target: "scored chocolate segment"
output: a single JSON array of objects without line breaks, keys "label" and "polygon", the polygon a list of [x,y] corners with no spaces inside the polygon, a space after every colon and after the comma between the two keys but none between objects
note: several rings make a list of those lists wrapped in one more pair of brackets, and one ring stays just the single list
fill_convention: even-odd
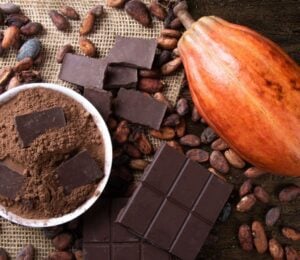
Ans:
[{"label": "scored chocolate segment", "polygon": [[115,114],[123,118],[132,122],[132,123],[136,123],[148,126],[155,129],[159,129],[167,109],[167,105],[163,103],[156,100],[150,96],[146,95],[139,91],[123,89],[123,88],[119,90],[118,95],[114,102],[115,108]]},{"label": "scored chocolate segment", "polygon": [[134,67],[135,68],[147,69],[151,69],[154,59],[157,46],[156,39],[148,39],[129,37],[125,37],[117,36],[116,41],[114,47],[110,51],[107,58],[108,58],[109,63],[114,64],[120,64]]},{"label": "scored chocolate segment", "polygon": [[93,183],[96,181],[101,179],[104,175],[97,162],[90,156],[88,152],[84,150],[80,152],[70,159],[62,163],[56,170],[57,176],[58,174],[58,179],[59,183],[63,186],[66,193],[70,193],[74,189],[81,186]]},{"label": "scored chocolate segment", "polygon": [[137,83],[138,79],[138,74],[137,69],[128,67],[120,66],[108,66],[106,78],[105,77],[104,89],[110,90],[113,89],[122,88],[120,87],[129,88],[136,88]]},{"label": "scored chocolate segment", "polygon": [[20,191],[25,180],[25,177],[10,169],[1,163],[0,164],[0,195],[6,197],[10,199],[15,199],[18,192]]},{"label": "scored chocolate segment", "polygon": [[67,53],[64,57],[62,65],[60,71],[59,75],[59,79],[84,87],[100,88],[101,90],[103,87],[104,81],[107,68],[107,63],[106,59],[97,59],[84,56]]},{"label": "scored chocolate segment", "polygon": [[22,147],[27,147],[40,135],[44,133],[48,130],[55,128],[60,128],[66,126],[66,121],[63,109],[59,107],[56,107],[45,110],[31,113],[23,115],[15,116],[15,123],[16,129],[18,133]]},{"label": "scored chocolate segment", "polygon": [[132,232],[145,239],[152,244],[164,249],[182,259],[195,259],[200,250],[216,219],[221,211],[231,192],[233,187],[208,171],[200,165],[190,160],[174,149],[165,144],[157,151],[152,163],[146,170],[141,182],[129,201],[119,214],[116,221],[126,227]]}]

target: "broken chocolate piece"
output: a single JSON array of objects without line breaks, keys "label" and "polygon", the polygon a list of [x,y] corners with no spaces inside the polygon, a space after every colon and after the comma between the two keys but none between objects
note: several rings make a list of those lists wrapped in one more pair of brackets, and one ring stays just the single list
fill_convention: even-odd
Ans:
[{"label": "broken chocolate piece", "polygon": [[123,89],[120,89],[117,97],[115,100],[115,114],[123,118],[132,122],[148,126],[155,129],[159,129],[167,109],[167,105],[154,99],[154,98],[139,91]]},{"label": "broken chocolate piece", "polygon": [[96,181],[101,179],[104,175],[97,162],[91,157],[87,151],[82,151],[67,161],[62,163],[56,170],[58,177],[59,183],[63,186],[66,193],[70,193],[74,189],[78,187],[93,183]]},{"label": "broken chocolate piece", "polygon": [[125,37],[117,36],[116,41],[114,47],[110,51],[107,59],[110,64],[120,64],[136,68],[151,69],[154,60],[157,44],[156,39],[148,39],[129,37]]},{"label": "broken chocolate piece", "polygon": [[21,189],[25,179],[25,177],[10,169],[1,163],[0,164],[0,195],[6,197],[10,199],[15,199],[15,198],[17,194]]},{"label": "broken chocolate piece", "polygon": [[111,101],[112,95],[110,92],[103,90],[94,89],[90,88],[85,88],[84,91],[84,97],[88,99],[95,107],[99,112],[105,121],[106,121],[111,113]]},{"label": "broken chocolate piece", "polygon": [[60,71],[59,75],[59,79],[81,86],[86,87],[98,88],[102,89],[107,68],[107,63],[106,59],[97,59],[84,56],[67,53],[64,57],[62,65]]},{"label": "broken chocolate piece", "polygon": [[48,130],[55,128],[60,128],[66,126],[66,122],[63,109],[59,107],[55,107],[46,110],[35,112],[29,114],[21,115],[15,117],[15,125],[23,148],[27,147],[40,135],[44,133]]}]

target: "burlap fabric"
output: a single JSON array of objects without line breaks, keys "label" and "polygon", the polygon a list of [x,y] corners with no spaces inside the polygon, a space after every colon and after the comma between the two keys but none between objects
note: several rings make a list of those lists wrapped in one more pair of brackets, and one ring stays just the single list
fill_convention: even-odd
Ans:
[{"label": "burlap fabric", "polygon": [[[65,86],[72,87],[71,85],[58,79],[57,75],[60,67],[55,60],[55,56],[57,49],[66,43],[70,43],[75,47],[76,53],[80,53],[78,46],[79,31],[80,21],[70,21],[72,28],[69,32],[59,32],[53,25],[48,15],[48,11],[52,9],[57,9],[63,5],[69,5],[75,8],[83,18],[89,9],[97,4],[102,4],[105,6],[105,1],[82,1],[60,0],[54,1],[24,0],[22,1],[14,1],[14,3],[19,4],[22,10],[32,21],[41,22],[45,28],[45,32],[39,37],[42,41],[45,60],[40,70],[43,78],[45,82],[57,83]],[[88,36],[96,45],[100,57],[105,56],[113,45],[116,34],[117,35],[150,38],[157,37],[162,26],[162,22],[154,19],[152,29],[145,28],[133,20],[122,10],[118,10],[107,7],[105,7],[105,15],[102,19],[98,21],[94,32]],[[10,223],[0,217],[1,230],[0,237],[0,247],[6,248],[13,260],[22,246],[29,243],[34,245],[36,249],[36,259],[43,259],[52,250],[51,241],[44,238],[42,230],[22,227]],[[174,75],[165,79],[167,86],[164,92],[171,102],[175,102],[179,92],[183,76],[182,71]],[[0,67],[14,65],[16,61],[16,52],[11,50],[4,57],[0,58]],[[157,146],[157,141],[152,140],[154,145]],[[8,1],[0,1],[4,3]]]}]

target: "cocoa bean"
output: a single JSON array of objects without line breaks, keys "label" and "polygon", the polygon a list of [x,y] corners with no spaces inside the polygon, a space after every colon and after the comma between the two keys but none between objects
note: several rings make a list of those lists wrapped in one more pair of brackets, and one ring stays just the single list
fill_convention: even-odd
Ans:
[{"label": "cocoa bean", "polygon": [[165,85],[161,80],[152,78],[141,78],[138,83],[138,89],[145,92],[151,94],[155,94],[153,93],[157,92],[161,91],[164,87]]},{"label": "cocoa bean", "polygon": [[181,118],[180,122],[181,123],[177,125],[175,129],[175,130],[177,137],[181,138],[181,137],[185,135],[186,129],[186,123],[184,118]]},{"label": "cocoa bean", "polygon": [[115,8],[122,8],[124,5],[126,1],[127,0],[106,0],[106,2],[107,6]]},{"label": "cocoa bean", "polygon": [[72,20],[79,20],[80,18],[80,17],[76,10],[72,7],[64,5],[65,6],[63,6],[59,9],[60,13],[61,13],[68,18]]},{"label": "cocoa bean", "polygon": [[204,129],[201,135],[201,142],[203,142],[205,144],[209,144],[214,141],[214,140],[218,138],[217,134],[216,134],[212,128],[208,127]]},{"label": "cocoa bean", "polygon": [[170,24],[176,17],[173,11],[173,7],[171,6],[169,6],[167,11],[167,15],[164,21],[164,27],[166,28],[170,28]]},{"label": "cocoa bean", "polygon": [[34,38],[26,41],[22,46],[18,52],[17,59],[19,62],[27,57],[29,57],[33,59],[33,60],[37,57],[41,50],[42,46],[40,40],[36,38]]},{"label": "cocoa bean", "polygon": [[10,67],[5,67],[1,69],[0,70],[0,86],[3,86],[9,81],[13,74],[13,69]]},{"label": "cocoa bean", "polygon": [[26,36],[34,36],[42,32],[43,31],[43,27],[41,23],[35,22],[30,22],[20,28],[21,33]]},{"label": "cocoa bean", "polygon": [[213,151],[210,155],[210,165],[218,171],[222,173],[223,174],[227,174],[229,171],[229,167],[228,163],[225,158],[223,154],[221,152],[217,151]]},{"label": "cocoa bean", "polygon": [[189,107],[187,99],[183,98],[181,98],[177,101],[176,105],[176,109],[177,113],[181,116],[184,116],[189,113]]},{"label": "cocoa bean", "polygon": [[225,151],[224,155],[227,160],[229,163],[229,164],[238,169],[240,169],[244,168],[246,164],[244,160],[235,152],[231,149],[229,149]]},{"label": "cocoa bean", "polygon": [[292,228],[287,227],[283,227],[281,231],[282,231],[283,236],[287,238],[288,239],[295,241],[300,241],[300,232]]},{"label": "cocoa bean", "polygon": [[5,249],[4,248],[0,248],[0,260],[9,260],[8,254],[7,253]]},{"label": "cocoa bean", "polygon": [[90,11],[91,13],[95,15],[95,17],[99,18],[100,17],[103,15],[104,11],[104,9],[102,5],[97,5],[93,7]]},{"label": "cocoa bean", "polygon": [[255,167],[251,167],[247,169],[244,173],[245,176],[249,178],[256,178],[261,176],[265,174],[266,172],[263,170],[259,169]]},{"label": "cocoa bean", "polygon": [[268,247],[268,243],[265,231],[262,223],[258,221],[254,221],[252,224],[252,233],[254,240],[254,244],[258,253],[261,254],[265,253],[267,251]]},{"label": "cocoa bean", "polygon": [[113,137],[115,141],[116,141],[120,144],[127,142],[130,131],[129,126],[127,121],[123,120],[118,124],[118,126],[115,132],[114,133]]},{"label": "cocoa bean", "polygon": [[162,75],[165,76],[171,75],[172,74],[178,70],[181,66],[182,65],[182,61],[180,57],[178,57],[168,62],[162,66],[160,70]]},{"label": "cocoa bean", "polygon": [[265,222],[267,226],[273,226],[278,220],[280,216],[280,208],[278,207],[274,207],[269,210],[268,211],[266,214],[265,218]]},{"label": "cocoa bean", "polygon": [[177,141],[171,140],[172,141],[167,141],[167,144],[171,147],[178,151],[179,152],[183,154],[183,150],[181,146]]},{"label": "cocoa bean", "polygon": [[207,151],[200,149],[192,149],[187,151],[186,156],[193,161],[199,162],[200,163],[207,162],[209,159],[209,153]]},{"label": "cocoa bean", "polygon": [[129,164],[130,168],[134,169],[135,170],[140,170],[142,171],[148,166],[149,162],[145,160],[141,159],[133,159],[135,160],[131,160]]},{"label": "cocoa bean", "polygon": [[159,4],[157,0],[152,0],[150,5],[149,8],[151,14],[160,20],[164,20],[166,18],[167,14],[167,13],[164,7],[163,7]]},{"label": "cocoa bean", "polygon": [[76,250],[74,253],[75,259],[78,260],[83,260],[84,259],[84,255],[82,250]]},{"label": "cocoa bean", "polygon": [[174,38],[160,36],[160,37],[157,38],[157,43],[159,48],[167,50],[172,50],[176,48],[177,47],[178,39]]},{"label": "cocoa bean", "polygon": [[167,110],[168,112],[172,112],[173,111],[173,107],[169,100],[160,92],[158,92],[154,94],[153,97],[157,100],[167,105]]},{"label": "cocoa bean", "polygon": [[178,125],[179,123],[180,125],[180,119],[179,115],[174,113],[175,114],[172,114],[166,117],[163,123],[163,126],[167,126],[174,127]]},{"label": "cocoa bean", "polygon": [[74,255],[70,252],[64,251],[53,251],[55,252],[51,252],[48,257],[48,260],[72,260],[74,259]]},{"label": "cocoa bean", "polygon": [[6,17],[5,22],[4,20],[5,25],[10,26],[15,26],[19,28],[20,28],[24,25],[28,23],[31,20],[26,16],[22,14],[18,13],[16,14],[11,14]]},{"label": "cocoa bean", "polygon": [[168,50],[162,50],[162,52],[158,55],[156,61],[155,59],[155,64],[159,67],[160,67],[168,62],[172,60],[172,52]]},{"label": "cocoa bean", "polygon": [[127,143],[123,146],[125,152],[131,157],[137,159],[141,158],[142,156],[142,155],[138,148],[136,148],[133,144]]},{"label": "cocoa bean", "polygon": [[246,224],[244,224],[239,227],[239,228],[238,236],[239,242],[241,246],[244,251],[249,251],[253,250],[253,240],[251,231],[250,227]]},{"label": "cocoa bean", "polygon": [[180,57],[180,53],[178,48],[174,48],[176,49],[173,49],[172,53],[172,57]]},{"label": "cocoa bean", "polygon": [[171,29],[175,29],[177,30],[182,28],[182,24],[179,18],[176,18],[174,19],[170,22],[169,27]]},{"label": "cocoa bean", "polygon": [[96,17],[93,13],[89,12],[88,13],[83,20],[79,31],[81,36],[84,36],[92,32],[95,23]]},{"label": "cocoa bean", "polygon": [[37,57],[34,59],[33,64],[36,66],[41,66],[43,64],[44,60],[44,56],[42,51],[40,51]]},{"label": "cocoa bean", "polygon": [[58,30],[63,31],[67,31],[70,27],[69,21],[61,14],[55,10],[50,10],[49,13],[49,15],[53,23],[56,27]]},{"label": "cocoa bean", "polygon": [[149,10],[145,4],[139,0],[131,0],[127,2],[126,1],[125,8],[126,13],[134,19],[141,24],[146,27],[151,27],[152,25],[152,19]]},{"label": "cocoa bean", "polygon": [[169,127],[163,127],[159,130],[155,130],[153,129],[149,131],[151,132],[149,132],[152,137],[164,140],[170,140],[174,138],[175,137],[175,133],[174,129],[173,129]]},{"label": "cocoa bean", "polygon": [[278,241],[275,239],[273,238],[269,240],[269,249],[270,253],[274,260],[284,260],[284,251],[282,247]]},{"label": "cocoa bean", "polygon": [[138,132],[131,136],[132,141],[137,148],[138,148],[141,153],[145,155],[149,155],[151,154],[153,150],[152,146],[150,142],[144,133],[140,132]]},{"label": "cocoa bean", "polygon": [[162,37],[173,38],[179,39],[181,36],[182,35],[180,31],[171,29],[165,29],[167,28],[163,29],[162,29],[160,33],[160,34]]},{"label": "cocoa bean", "polygon": [[300,196],[300,187],[293,185],[291,185],[281,190],[279,194],[279,200],[282,202],[289,202],[296,199],[296,198]]},{"label": "cocoa bean", "polygon": [[290,246],[286,246],[285,248],[285,252],[286,260],[300,260],[300,256],[296,250],[292,247]]},{"label": "cocoa bean", "polygon": [[201,118],[196,107],[194,106],[192,110],[191,120],[195,123],[199,121]]},{"label": "cocoa bean", "polygon": [[20,40],[20,30],[18,27],[14,26],[10,26],[4,30],[4,36],[1,45],[3,49],[7,49],[13,46],[19,42]]},{"label": "cocoa bean", "polygon": [[70,248],[71,247],[73,242],[73,238],[71,234],[69,233],[62,233],[56,236],[52,239],[52,244],[54,247],[56,249],[60,251],[66,250]]},{"label": "cocoa bean", "polygon": [[64,228],[61,224],[60,226],[55,226],[51,227],[43,228],[44,234],[45,237],[49,239],[53,239],[56,236],[63,232]]},{"label": "cocoa bean", "polygon": [[118,124],[117,120],[115,118],[111,117],[109,117],[107,121],[108,128],[111,130],[115,130],[117,128]]},{"label": "cocoa bean", "polygon": [[20,72],[24,70],[30,70],[33,65],[33,61],[31,57],[27,57],[17,63],[14,67],[14,69],[13,67],[14,72]]},{"label": "cocoa bean", "polygon": [[256,203],[256,199],[254,195],[253,194],[249,194],[245,196],[241,198],[241,199],[238,203],[236,207],[236,210],[240,212],[248,212],[255,204]]},{"label": "cocoa bean", "polygon": [[229,148],[228,144],[223,140],[223,139],[220,138],[216,139],[216,140],[212,142],[211,147],[213,150],[222,151]]},{"label": "cocoa bean", "polygon": [[34,249],[33,245],[29,244],[27,245],[20,250],[16,257],[16,260],[34,260]]},{"label": "cocoa bean", "polygon": [[270,199],[270,197],[268,193],[260,186],[256,186],[254,189],[254,194],[257,199],[263,203],[268,203]]},{"label": "cocoa bean", "polygon": [[90,57],[94,57],[96,54],[96,48],[93,42],[90,40],[84,37],[80,37],[79,42],[79,47],[80,49],[84,54],[85,55]]},{"label": "cocoa bean", "polygon": [[200,122],[205,125],[207,125],[207,124],[204,118],[201,118]]},{"label": "cocoa bean", "polygon": [[19,77],[15,76],[11,78],[7,86],[7,90],[9,90],[16,87],[20,85],[21,83],[18,78]]},{"label": "cocoa bean", "polygon": [[58,50],[56,54],[56,59],[57,63],[62,63],[65,55],[67,53],[73,53],[74,51],[73,46],[71,44],[67,44],[63,46],[59,49]]},{"label": "cocoa bean", "polygon": [[242,197],[246,195],[251,192],[252,188],[252,181],[253,180],[249,179],[245,181],[244,181],[242,185],[240,187],[239,192],[239,196]]},{"label": "cocoa bean", "polygon": [[196,147],[200,145],[201,143],[201,141],[199,137],[198,136],[191,134],[187,134],[189,135],[186,135],[180,138],[180,141],[179,141],[181,145],[189,146],[192,147]]},{"label": "cocoa bean", "polygon": [[0,9],[6,14],[12,14],[19,13],[20,11],[20,6],[12,3],[3,3],[1,4],[0,5]]},{"label": "cocoa bean", "polygon": [[41,82],[42,80],[40,72],[35,70],[28,70],[24,71],[21,71],[21,72],[17,74],[18,80],[21,82],[28,83],[32,83]]},{"label": "cocoa bean", "polygon": [[144,69],[146,70],[139,70],[138,75],[139,73],[139,77],[146,78],[156,78],[156,79],[160,78],[160,72],[157,70],[151,69],[153,70],[148,70]]}]

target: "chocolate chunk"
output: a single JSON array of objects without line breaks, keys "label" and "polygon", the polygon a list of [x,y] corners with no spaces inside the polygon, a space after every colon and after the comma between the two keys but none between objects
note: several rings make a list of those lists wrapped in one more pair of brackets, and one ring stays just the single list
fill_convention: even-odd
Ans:
[{"label": "chocolate chunk", "polygon": [[21,189],[25,179],[25,177],[10,169],[1,163],[0,164],[0,195],[6,197],[10,199],[15,199],[15,198],[17,194]]},{"label": "chocolate chunk", "polygon": [[108,55],[108,59],[109,63],[114,64],[120,64],[136,68],[151,69],[154,60],[157,43],[155,39],[145,39],[141,38],[125,37],[117,36],[116,41],[114,47],[110,51]]},{"label": "chocolate chunk", "polygon": [[97,162],[91,157],[87,151],[81,151],[73,157],[67,161],[62,163],[56,170],[58,177],[59,183],[63,186],[66,193],[70,193],[74,189],[78,187],[93,183],[101,179],[104,175]]},{"label": "chocolate chunk", "polygon": [[106,59],[97,59],[84,56],[67,53],[64,57],[62,65],[60,71],[59,75],[59,79],[81,86],[86,87],[98,88],[102,89],[107,68],[107,63]]},{"label": "chocolate chunk", "polygon": [[108,90],[113,89],[124,87],[125,88],[136,88],[138,77],[137,69],[128,67],[120,66],[108,66],[106,79],[105,81],[104,88]]},{"label": "chocolate chunk", "polygon": [[127,231],[127,229],[118,224],[114,223],[114,220],[117,216],[121,208],[125,206],[127,199],[123,198],[119,198],[117,199],[101,199],[84,215],[83,228],[83,251],[86,258],[84,259],[94,260],[98,260],[100,255],[102,260],[151,260],[155,259],[164,260],[171,260],[175,258],[163,250],[156,248],[146,242],[142,242],[139,238]]},{"label": "chocolate chunk", "polygon": [[95,107],[100,113],[104,120],[106,121],[111,113],[111,102],[112,94],[109,92],[102,90],[95,89],[89,88],[85,88],[84,91],[84,97],[88,99]]},{"label": "chocolate chunk", "polygon": [[60,128],[66,126],[66,122],[63,109],[60,107],[55,107],[46,110],[35,112],[28,114],[17,116],[15,117],[15,121],[16,129],[18,133],[21,142],[22,148],[27,147],[40,135],[44,133],[48,130],[55,128]]},{"label": "chocolate chunk", "polygon": [[119,214],[116,221],[150,243],[159,247],[182,259],[195,259],[229,196],[232,190],[232,186],[212,174],[200,165],[190,160],[174,149],[165,144],[157,151],[151,165],[146,169],[141,182],[124,209]]},{"label": "chocolate chunk", "polygon": [[138,91],[132,90],[120,89],[117,97],[115,100],[115,114],[123,118],[132,122],[148,126],[155,129],[159,129],[167,109],[167,104],[160,102],[149,96]]}]

